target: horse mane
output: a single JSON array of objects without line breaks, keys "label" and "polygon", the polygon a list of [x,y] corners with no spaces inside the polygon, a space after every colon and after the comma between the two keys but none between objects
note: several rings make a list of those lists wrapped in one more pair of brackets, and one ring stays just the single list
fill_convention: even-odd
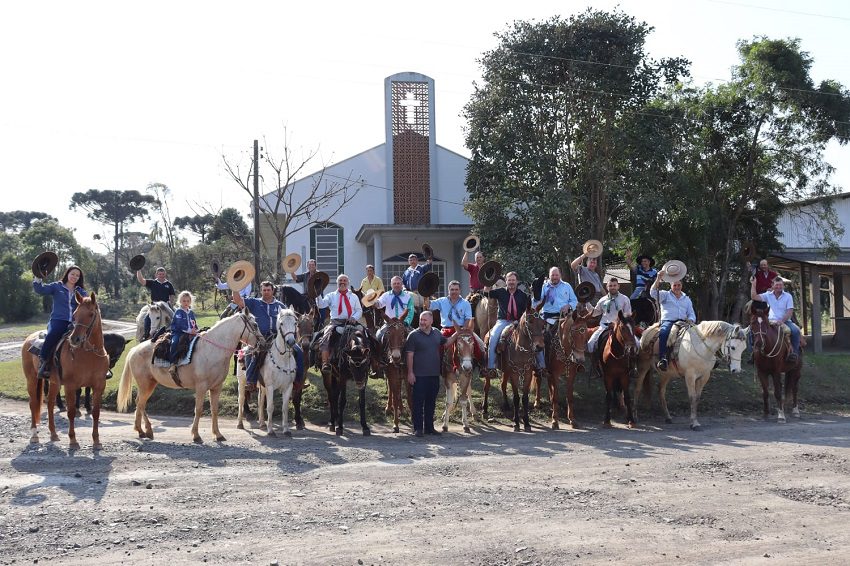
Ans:
[{"label": "horse mane", "polygon": [[173,318],[174,316],[174,311],[168,303],[164,301],[157,301],[157,302],[153,304],[157,305],[160,309],[162,309],[166,312]]},{"label": "horse mane", "polygon": [[724,321],[704,321],[698,325],[700,331],[706,338],[711,337],[725,336],[732,326],[731,324]]}]

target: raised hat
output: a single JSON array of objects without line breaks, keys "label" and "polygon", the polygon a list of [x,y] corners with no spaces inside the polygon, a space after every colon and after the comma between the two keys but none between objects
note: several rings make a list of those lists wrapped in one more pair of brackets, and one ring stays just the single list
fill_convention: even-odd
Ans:
[{"label": "raised hat", "polygon": [[51,251],[46,251],[39,254],[34,260],[31,267],[33,274],[36,278],[42,279],[48,276],[56,267],[58,263],[58,257],[56,253]]},{"label": "raised hat", "polygon": [[221,271],[219,261],[214,259],[210,263],[210,270],[213,276],[217,278],[221,275]]},{"label": "raised hat", "polygon": [[545,275],[542,275],[534,279],[532,283],[532,294],[534,299],[537,300],[541,299],[542,288],[545,280]]},{"label": "raised hat", "polygon": [[493,286],[496,281],[501,277],[502,265],[498,262],[494,260],[491,260],[483,263],[479,271],[479,282],[484,286]]},{"label": "raised hat", "polygon": [[431,245],[427,243],[423,243],[422,246],[422,251],[424,256],[426,260],[432,259],[434,254],[434,253],[433,249]]},{"label": "raised hat", "polygon": [[583,245],[582,250],[584,255],[589,258],[597,258],[602,254],[603,250],[603,246],[601,241],[592,239],[586,241]]},{"label": "raised hat", "polygon": [[372,289],[368,289],[361,299],[361,303],[363,307],[367,308],[373,306],[379,297],[380,295],[376,290]]},{"label": "raised hat", "polygon": [[325,272],[321,271],[317,271],[308,278],[306,286],[307,297],[312,300],[322,293],[329,283],[330,279],[329,275]]},{"label": "raised hat", "polygon": [[254,266],[248,261],[241,260],[234,263],[228,268],[226,276],[228,287],[235,292],[239,292],[250,284],[254,278],[256,272]]},{"label": "raised hat", "polygon": [[661,269],[666,272],[662,280],[670,283],[682,280],[687,275],[687,268],[685,264],[678,260],[669,260]]},{"label": "raised hat", "polygon": [[430,297],[439,289],[440,279],[436,273],[429,271],[422,276],[419,281],[417,287],[417,292],[423,297]]},{"label": "raised hat", "polygon": [[463,249],[467,252],[471,252],[479,248],[480,243],[479,239],[477,235],[472,234],[466,238],[463,242]]},{"label": "raised hat", "polygon": [[754,242],[750,240],[746,241],[741,243],[740,257],[745,261],[750,261],[755,257],[756,253],[756,246]]},{"label": "raised hat", "polygon": [[146,259],[144,255],[139,254],[133,257],[129,262],[129,266],[132,271],[138,271],[142,269],[146,263]]},{"label": "raised hat", "polygon": [[585,303],[592,299],[596,292],[595,286],[589,281],[585,281],[577,285],[575,291],[577,298],[580,303]]},{"label": "raised hat", "polygon": [[294,274],[300,267],[302,262],[302,258],[300,254],[296,253],[289,253],[282,261],[282,267],[283,271],[287,273]]}]

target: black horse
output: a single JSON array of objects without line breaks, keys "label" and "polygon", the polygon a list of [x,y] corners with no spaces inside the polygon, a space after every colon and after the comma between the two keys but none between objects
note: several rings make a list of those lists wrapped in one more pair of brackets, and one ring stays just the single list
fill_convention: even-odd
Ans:
[{"label": "black horse", "polygon": [[338,436],[344,433],[343,425],[347,393],[347,384],[349,379],[353,379],[358,390],[359,396],[359,407],[361,428],[364,436],[369,436],[371,432],[366,420],[366,387],[371,354],[370,347],[370,339],[362,326],[356,323],[350,323],[337,328],[341,330],[337,337],[337,355],[332,357],[331,370],[322,376],[328,396],[330,411],[329,430],[335,431]]}]

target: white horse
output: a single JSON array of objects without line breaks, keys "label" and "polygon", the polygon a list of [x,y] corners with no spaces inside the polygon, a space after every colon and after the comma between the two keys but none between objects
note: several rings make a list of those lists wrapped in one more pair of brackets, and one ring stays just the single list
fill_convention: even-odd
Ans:
[{"label": "white horse", "polygon": [[[263,383],[259,385],[258,400],[258,421],[260,429],[267,429],[268,436],[276,436],[273,425],[274,399],[275,390],[280,390],[282,394],[282,427],[284,436],[291,437],[289,427],[288,414],[289,404],[296,372],[296,364],[293,349],[296,343],[296,329],[298,317],[294,310],[287,309],[279,312],[277,319],[277,334],[260,371]],[[265,415],[268,411],[268,423],[266,426]],[[265,399],[266,411],[263,410],[263,403]]]},{"label": "white horse", "polygon": [[137,328],[136,333],[136,339],[137,343],[142,343],[144,335],[144,324],[145,316],[149,316],[151,321],[150,332],[151,337],[159,328],[170,325],[174,315],[173,309],[164,301],[158,301],[142,307],[136,319]]},{"label": "white horse", "polygon": [[463,430],[467,433],[471,432],[468,420],[469,413],[475,420],[475,412],[471,394],[473,371],[473,364],[476,342],[481,352],[486,351],[483,341],[473,332],[464,331],[451,348],[448,349],[443,369],[444,375],[443,379],[446,391],[446,407],[443,414],[443,432],[448,432],[449,419],[456,408],[459,401],[461,405]]},{"label": "white horse", "polygon": [[[719,351],[724,361],[729,361],[731,374],[741,372],[741,357],[747,345],[745,331],[737,324],[733,325],[723,321],[705,321],[688,329],[683,336],[676,361],[670,362],[666,371],[660,372],[659,395],[666,423],[672,423],[666,400],[666,388],[669,381],[676,376],[684,378],[688,392],[690,404],[690,429],[699,431],[701,426],[697,419],[697,409],[703,388],[709,379]],[[640,398],[644,380],[656,366],[658,359],[658,343],[654,342],[652,348],[647,347],[660,327],[656,323],[644,332],[641,339],[642,345],[638,359],[637,376],[634,397],[636,401]],[[637,421],[637,411],[635,406],[635,418]]]},{"label": "white horse", "polygon": [[[202,333],[195,345],[192,362],[178,368],[179,384],[173,380],[167,367],[163,368],[154,366],[151,360],[155,345],[147,340],[131,349],[127,357],[119,386],[117,404],[119,411],[127,411],[132,395],[131,379],[135,379],[138,388],[135,417],[135,429],[141,438],[153,438],[152,427],[145,410],[147,402],[158,384],[175,389],[180,388],[195,389],[195,413],[191,431],[194,442],[202,442],[198,429],[206,393],[209,392],[213,434],[219,442],[225,440],[218,427],[219,395],[230,366],[230,360],[241,342],[254,345],[263,338],[254,318],[250,313],[241,313],[219,321],[209,330]],[[144,418],[145,430],[141,429]]]}]

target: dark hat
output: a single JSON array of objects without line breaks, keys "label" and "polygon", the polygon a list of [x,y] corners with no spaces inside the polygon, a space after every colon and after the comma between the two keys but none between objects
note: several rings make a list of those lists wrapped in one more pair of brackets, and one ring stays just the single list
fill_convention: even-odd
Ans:
[{"label": "dark hat", "polygon": [[42,279],[48,276],[56,267],[58,263],[58,257],[56,253],[51,251],[45,251],[38,255],[33,262],[31,267],[33,273],[36,278]]},{"label": "dark hat", "polygon": [[330,279],[329,275],[325,272],[321,271],[317,271],[309,277],[307,281],[306,290],[308,298],[312,300],[322,293],[329,283]]},{"label": "dark hat", "polygon": [[577,286],[575,290],[577,298],[580,303],[585,303],[589,301],[596,293],[596,288],[590,281],[586,281],[581,283]]},{"label": "dark hat", "polygon": [[753,259],[756,255],[756,246],[754,242],[750,240],[744,242],[742,242],[740,252],[741,258],[745,261],[749,261]]},{"label": "dark hat", "polygon": [[129,262],[129,266],[133,272],[141,270],[144,266],[146,262],[146,258],[142,254],[134,256]]},{"label": "dark hat", "polygon": [[498,261],[491,260],[484,263],[481,267],[478,275],[480,283],[484,286],[493,286],[501,275],[502,266]]},{"label": "dark hat", "polygon": [[648,255],[639,255],[636,259],[637,264],[640,265],[643,259],[648,259],[650,264],[650,268],[654,267],[656,262],[655,261],[653,257]]},{"label": "dark hat", "polygon": [[436,273],[429,271],[422,276],[419,281],[417,287],[417,292],[423,297],[431,297],[437,290],[440,283],[440,278]]},{"label": "dark hat", "polygon": [[542,289],[545,279],[545,275],[541,275],[534,279],[532,286],[532,292],[534,300],[541,300]]},{"label": "dark hat", "polygon": [[426,260],[429,260],[433,258],[434,253],[433,249],[431,245],[427,243],[423,243],[422,248],[423,253]]},{"label": "dark hat", "polygon": [[480,245],[478,236],[473,234],[465,239],[463,243],[463,249],[467,252],[471,252],[477,249]]},{"label": "dark hat", "polygon": [[213,276],[217,278],[218,277],[220,277],[221,273],[220,265],[218,261],[219,260],[212,260],[210,264],[210,270]]}]

